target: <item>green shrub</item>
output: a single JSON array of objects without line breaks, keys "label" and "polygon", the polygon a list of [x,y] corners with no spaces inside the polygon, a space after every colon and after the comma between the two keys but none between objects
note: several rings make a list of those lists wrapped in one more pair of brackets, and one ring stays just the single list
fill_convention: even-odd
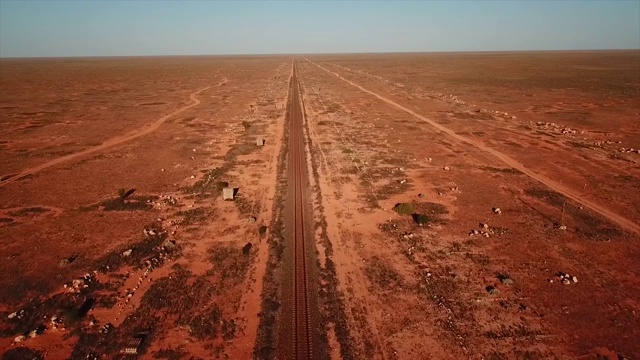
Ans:
[{"label": "green shrub", "polygon": [[411,204],[407,203],[399,203],[394,206],[393,210],[399,214],[410,215],[413,213],[413,207]]}]

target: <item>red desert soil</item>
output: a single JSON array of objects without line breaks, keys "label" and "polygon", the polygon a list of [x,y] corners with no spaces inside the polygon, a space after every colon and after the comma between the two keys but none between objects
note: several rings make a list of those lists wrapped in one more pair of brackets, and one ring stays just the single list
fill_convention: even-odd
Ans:
[{"label": "red desert soil", "polygon": [[[304,215],[311,220],[304,237],[312,328],[314,359],[640,359],[640,245],[640,51],[574,52],[314,55],[290,57],[221,57],[0,60],[0,238],[2,242],[0,269],[0,351],[6,359],[50,359],[121,358],[120,351],[133,336],[143,336],[139,359],[274,359],[294,349],[290,315],[296,240],[291,174],[309,174],[296,188],[308,198]],[[224,186],[239,188],[234,201],[223,201],[221,191]]]},{"label": "red desert soil", "polygon": [[[0,145],[3,156],[0,160],[0,236],[3,240],[0,300],[0,353],[9,358],[44,356],[48,359],[84,359],[88,354],[104,358],[116,357],[128,340],[140,332],[148,331],[140,349],[143,358],[250,358],[258,329],[261,287],[268,255],[269,229],[262,228],[270,222],[291,63],[288,57],[233,58],[229,57],[197,57],[193,58],[8,60],[0,62]],[[235,201],[223,201],[220,193],[225,184],[239,188]],[[263,147],[255,145],[259,136],[266,140]],[[33,339],[27,335],[40,327]]]}]

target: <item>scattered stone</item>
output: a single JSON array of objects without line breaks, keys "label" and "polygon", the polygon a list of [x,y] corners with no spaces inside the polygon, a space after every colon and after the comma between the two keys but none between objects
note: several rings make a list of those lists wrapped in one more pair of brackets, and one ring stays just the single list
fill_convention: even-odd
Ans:
[{"label": "scattered stone", "polygon": [[402,184],[406,183],[407,180],[405,179],[401,180],[400,179],[399,183]]},{"label": "scattered stone", "polygon": [[8,319],[12,319],[16,317],[18,313],[16,312],[14,312],[8,315]]},{"label": "scattered stone", "polygon": [[496,287],[492,286],[488,286],[487,285],[486,290],[490,295],[498,295],[500,292]]},{"label": "scattered stone", "polygon": [[23,335],[20,335],[18,336],[14,339],[15,344],[16,343],[18,343],[23,341],[27,338]]},{"label": "scattered stone", "polygon": [[514,284],[514,280],[510,278],[506,277],[507,278],[503,278],[500,280],[502,284],[507,285],[512,285]]},{"label": "scattered stone", "polygon": [[77,257],[76,255],[72,255],[72,256],[62,259],[59,264],[61,266],[65,266],[72,263],[76,258]]},{"label": "scattered stone", "polygon": [[558,229],[563,230],[567,230],[567,226],[563,225],[562,225],[558,227],[560,228]]},{"label": "scattered stone", "polygon": [[501,214],[501,209],[496,207],[497,208],[493,208],[493,212],[496,214]]},{"label": "scattered stone", "polygon": [[572,283],[572,282],[577,284],[578,280],[576,276],[572,276],[568,274],[563,273],[559,273],[558,276],[559,280],[562,281],[563,284],[568,285]]},{"label": "scattered stone", "polygon": [[259,146],[264,146],[265,142],[265,139],[261,138],[257,138],[256,141],[256,145]]},{"label": "scattered stone", "polygon": [[445,166],[442,168],[446,171],[449,171],[450,169],[450,167],[446,166]]},{"label": "scattered stone", "polygon": [[133,250],[131,249],[127,250],[122,253],[122,256],[127,257],[131,255]]},{"label": "scattered stone", "polygon": [[484,223],[480,225],[483,227],[481,228],[488,229],[489,227],[489,225],[485,223]]},{"label": "scattered stone", "polygon": [[146,237],[147,236],[153,236],[157,235],[157,232],[153,229],[145,229],[147,228],[143,229],[143,231]]},{"label": "scattered stone", "polygon": [[165,242],[163,246],[166,249],[174,249],[177,245],[175,240],[170,240],[166,242]]},{"label": "scattered stone", "polygon": [[113,327],[114,326],[110,323],[108,323],[104,325],[100,331],[100,333],[104,333],[105,334],[109,332]]},{"label": "scattered stone", "polygon": [[250,216],[249,218],[249,222],[251,223],[255,223],[257,220],[258,219],[254,216]]}]

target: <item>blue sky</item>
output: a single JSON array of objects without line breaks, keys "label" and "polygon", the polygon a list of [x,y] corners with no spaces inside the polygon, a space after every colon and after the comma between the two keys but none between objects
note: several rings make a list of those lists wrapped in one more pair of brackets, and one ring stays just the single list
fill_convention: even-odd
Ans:
[{"label": "blue sky", "polygon": [[391,2],[351,1],[335,2],[289,1],[233,2],[211,1],[52,1],[14,1],[0,0],[0,57],[170,55],[308,53],[343,52],[401,52],[596,49],[640,48],[640,0],[608,1],[436,1]]}]

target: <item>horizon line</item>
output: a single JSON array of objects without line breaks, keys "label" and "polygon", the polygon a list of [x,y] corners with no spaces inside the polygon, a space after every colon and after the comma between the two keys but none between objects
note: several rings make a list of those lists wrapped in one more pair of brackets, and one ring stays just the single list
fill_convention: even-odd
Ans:
[{"label": "horizon line", "polygon": [[357,52],[329,52],[307,53],[239,53],[217,54],[161,54],[139,55],[88,55],[68,56],[64,55],[44,56],[13,56],[5,57],[0,55],[0,60],[16,60],[59,59],[89,59],[112,58],[148,58],[171,57],[229,57],[252,56],[258,57],[263,56],[294,56],[298,55],[302,56],[319,55],[352,55],[369,54],[373,55],[380,54],[440,54],[463,53],[521,53],[544,52],[591,52],[620,51],[640,51],[640,48],[605,48],[583,49],[540,49],[518,50],[462,50],[440,51],[389,51]]}]

